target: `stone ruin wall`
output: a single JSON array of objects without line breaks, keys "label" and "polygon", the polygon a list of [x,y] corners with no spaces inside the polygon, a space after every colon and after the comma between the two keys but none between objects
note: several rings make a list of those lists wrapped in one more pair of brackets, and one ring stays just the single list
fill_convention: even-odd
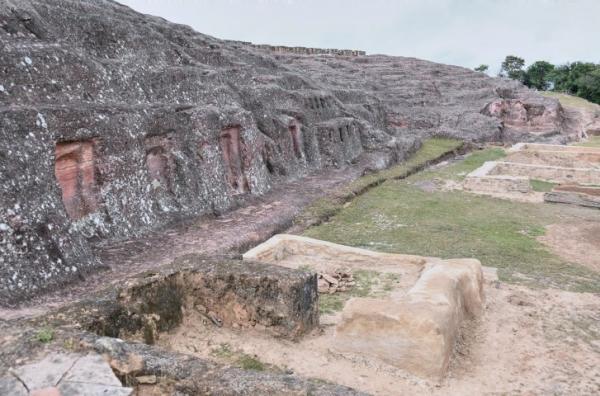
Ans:
[{"label": "stone ruin wall", "polygon": [[293,47],[287,46],[280,46],[264,44],[255,44],[251,42],[232,40],[225,40],[228,42],[235,44],[249,46],[260,49],[280,53],[286,53],[304,55],[325,55],[346,56],[350,56],[354,57],[359,56],[366,56],[366,51],[359,50],[343,49],[319,48],[297,46]]}]

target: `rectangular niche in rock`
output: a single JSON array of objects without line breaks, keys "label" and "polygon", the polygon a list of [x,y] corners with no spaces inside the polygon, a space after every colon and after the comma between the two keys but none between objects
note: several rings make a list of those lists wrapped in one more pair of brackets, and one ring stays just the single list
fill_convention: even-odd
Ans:
[{"label": "rectangular niche in rock", "polygon": [[233,190],[235,194],[248,193],[250,190],[247,179],[244,173],[244,168],[243,159],[241,154],[240,133],[240,126],[235,126],[233,127],[228,127],[222,130],[220,136],[220,145],[223,155],[224,164],[226,172],[227,181]]},{"label": "rectangular niche in rock", "polygon": [[94,143],[90,140],[84,141],[62,142],[56,143],[55,152],[55,176],[62,192],[62,200],[67,213],[71,219],[79,219],[90,213],[94,212],[98,206],[98,201],[96,195],[95,160],[94,155]]},{"label": "rectangular niche in rock", "polygon": [[302,133],[297,123],[292,121],[288,128],[291,136],[294,153],[297,158],[302,158],[303,154],[302,145]]},{"label": "rectangular niche in rock", "polygon": [[170,136],[166,135],[164,136],[153,136],[146,138],[145,142],[146,154],[146,166],[150,180],[151,180],[154,188],[161,188],[170,191],[171,189],[172,182],[175,165],[171,152],[172,142]]}]

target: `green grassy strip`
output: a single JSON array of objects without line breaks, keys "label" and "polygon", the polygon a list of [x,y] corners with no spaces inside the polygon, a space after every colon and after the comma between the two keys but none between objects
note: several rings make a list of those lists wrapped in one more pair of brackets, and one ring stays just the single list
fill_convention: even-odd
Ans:
[{"label": "green grassy strip", "polygon": [[345,203],[374,187],[388,180],[400,179],[405,178],[447,155],[456,151],[463,146],[463,142],[455,139],[439,138],[432,138],[423,142],[422,147],[406,161],[401,164],[397,165],[385,170],[363,176],[341,188],[334,193],[318,200],[308,207],[294,219],[294,224],[305,227],[317,225],[333,216],[340,211]]},{"label": "green grassy strip", "polygon": [[597,114],[600,114],[600,106],[591,102],[590,102],[585,99],[581,98],[571,95],[563,93],[553,92],[540,92],[541,95],[544,96],[557,99],[563,106],[567,107],[571,107],[579,109],[583,109],[594,112]]},{"label": "green grassy strip", "polygon": [[552,191],[556,184],[551,182],[543,181],[544,180],[531,179],[530,182],[531,188],[536,192],[548,192]]},{"label": "green grassy strip", "polygon": [[576,144],[577,146],[588,147],[593,147],[600,148],[600,136],[592,136],[587,139],[588,140],[582,141]]}]

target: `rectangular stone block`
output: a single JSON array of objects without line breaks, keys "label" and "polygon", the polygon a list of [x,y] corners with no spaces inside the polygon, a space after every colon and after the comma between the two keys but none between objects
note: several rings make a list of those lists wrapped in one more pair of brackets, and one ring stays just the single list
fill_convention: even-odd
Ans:
[{"label": "rectangular stone block", "polygon": [[280,336],[294,339],[318,326],[317,275],[263,263],[234,260],[205,260],[191,254],[177,260],[176,265],[191,268],[182,272],[187,298],[192,300],[195,305],[205,308],[207,312],[213,312],[219,321],[225,326],[237,325],[241,327],[260,325]]},{"label": "rectangular stone block", "polygon": [[460,326],[464,319],[480,315],[483,309],[483,275],[479,261],[472,259],[444,260],[427,268],[404,299],[393,301],[369,298],[356,298],[349,301],[344,308],[342,321],[337,325],[333,346],[337,351],[369,355],[418,375],[441,378],[446,372],[459,330]]},{"label": "rectangular stone block", "polygon": [[444,260],[437,258],[375,252],[294,235],[279,234],[242,255],[245,260],[257,260],[295,268],[301,265],[310,264],[311,270],[324,273],[341,265],[348,269],[367,269],[374,271],[391,272],[398,277],[395,288],[388,297],[354,297],[344,304],[341,321],[336,319],[335,333],[328,345],[337,352],[374,358],[417,375],[428,377],[442,377],[447,370],[451,355],[464,320],[481,315],[484,307],[483,273],[481,263],[475,259],[456,259]]}]

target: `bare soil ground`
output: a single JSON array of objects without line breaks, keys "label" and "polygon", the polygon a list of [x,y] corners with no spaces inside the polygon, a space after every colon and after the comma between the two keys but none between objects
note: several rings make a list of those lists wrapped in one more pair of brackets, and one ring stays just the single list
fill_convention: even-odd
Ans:
[{"label": "bare soil ground", "polygon": [[582,222],[553,224],[547,227],[546,234],[538,238],[556,254],[566,260],[579,263],[595,271],[600,272],[600,222]]}]

